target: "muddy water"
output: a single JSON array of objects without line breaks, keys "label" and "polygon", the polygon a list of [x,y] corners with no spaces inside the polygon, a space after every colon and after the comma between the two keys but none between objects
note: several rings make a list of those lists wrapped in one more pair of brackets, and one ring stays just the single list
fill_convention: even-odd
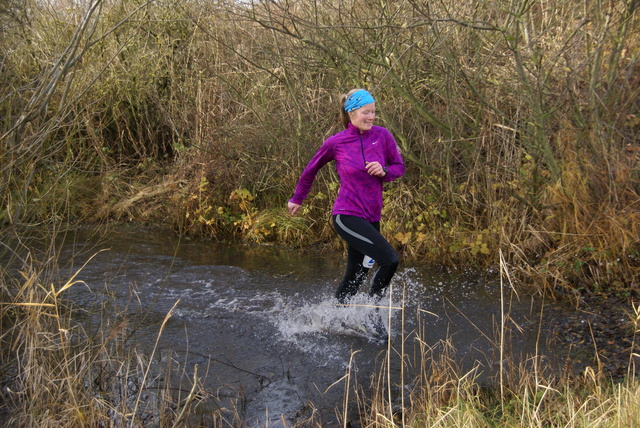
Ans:
[{"label": "muddy water", "polygon": [[[223,408],[241,418],[245,426],[280,426],[312,416],[322,421],[324,427],[341,426],[340,418],[345,410],[348,418],[356,418],[358,400],[355,391],[367,391],[382,365],[389,361],[395,405],[401,405],[401,396],[409,393],[413,370],[419,369],[417,345],[437,348],[445,339],[454,346],[463,367],[479,367],[479,382],[490,382],[500,359],[497,335],[503,313],[509,313],[510,318],[506,326],[510,354],[527,356],[536,352],[535,306],[530,298],[518,297],[498,280],[456,271],[443,273],[429,266],[402,264],[392,284],[391,298],[382,302],[388,307],[377,310],[390,331],[390,345],[369,340],[351,330],[367,324],[374,309],[364,293],[357,297],[352,307],[337,307],[332,295],[342,273],[344,260],[342,254],[309,252],[279,247],[232,246],[182,239],[172,234],[134,231],[111,231],[103,236],[86,233],[67,238],[58,262],[68,273],[77,271],[92,257],[77,276],[85,285],[73,287],[70,296],[75,305],[94,313],[96,308],[127,312],[136,320],[132,343],[149,353],[154,347],[162,321],[173,307],[173,313],[160,334],[156,359],[166,362],[170,357],[184,372],[187,381],[196,366],[209,394],[203,412]],[[386,360],[386,349],[391,349],[390,358]]]}]

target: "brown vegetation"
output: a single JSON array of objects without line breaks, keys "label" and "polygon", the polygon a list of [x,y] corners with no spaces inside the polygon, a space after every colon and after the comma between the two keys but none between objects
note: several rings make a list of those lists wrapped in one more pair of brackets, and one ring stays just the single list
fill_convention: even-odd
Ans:
[{"label": "brown vegetation", "polygon": [[92,1],[85,11],[71,3],[10,5],[2,17],[4,31],[2,165],[2,222],[19,225],[56,221],[61,219],[159,221],[183,232],[227,239],[305,243],[332,239],[326,215],[335,187],[333,173],[325,171],[308,203],[303,221],[289,219],[281,209],[292,191],[299,172],[324,137],[336,130],[336,95],[354,86],[367,86],[379,99],[380,123],[392,130],[402,148],[410,170],[405,178],[386,191],[386,231],[407,256],[444,264],[496,265],[499,249],[528,283],[545,292],[576,290],[636,292],[638,287],[638,135],[640,128],[638,105],[638,19],[634,0],[588,5],[578,2],[487,4],[358,3],[336,2],[189,3]]},{"label": "brown vegetation", "polygon": [[[613,293],[637,297],[640,285],[640,72],[640,26],[636,0],[589,2],[568,1],[495,3],[354,1],[162,2],[103,0],[41,2],[5,0],[0,2],[0,94],[0,216],[2,244],[14,233],[25,236],[43,229],[90,221],[158,222],[184,233],[220,239],[283,242],[305,245],[334,240],[327,216],[336,185],[334,172],[324,169],[299,219],[286,216],[284,208],[302,168],[325,136],[337,131],[336,97],[352,87],[370,88],[378,101],[379,123],[394,132],[408,164],[408,174],[385,191],[384,229],[405,256],[443,265],[498,266],[500,253],[522,285],[543,294]],[[50,310],[48,288],[36,287],[38,272],[19,285],[3,280],[3,316],[20,320],[59,319],[60,315],[29,315],[30,311]],[[65,359],[64,326],[42,336],[10,336],[3,330],[2,343],[14,342],[14,349],[48,349]],[[37,303],[25,299],[26,284],[43,295]],[[80,350],[82,357],[93,358],[91,352]],[[49,344],[28,342],[47,339]]]}]

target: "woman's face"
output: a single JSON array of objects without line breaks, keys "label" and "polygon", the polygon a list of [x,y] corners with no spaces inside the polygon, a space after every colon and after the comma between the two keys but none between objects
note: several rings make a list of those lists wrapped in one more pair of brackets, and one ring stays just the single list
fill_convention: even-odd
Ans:
[{"label": "woman's face", "polygon": [[350,122],[355,126],[362,132],[370,130],[373,125],[376,113],[375,107],[375,103],[372,103],[365,105],[356,110],[349,112]]}]

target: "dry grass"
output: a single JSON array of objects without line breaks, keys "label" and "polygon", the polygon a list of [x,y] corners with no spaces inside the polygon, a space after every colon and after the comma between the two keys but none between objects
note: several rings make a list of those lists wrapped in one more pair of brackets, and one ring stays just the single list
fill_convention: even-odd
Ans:
[{"label": "dry grass", "polygon": [[[287,218],[283,210],[302,168],[325,136],[335,132],[335,96],[351,87],[368,87],[379,101],[379,123],[393,131],[407,161],[408,174],[385,192],[384,230],[406,257],[444,265],[509,266],[516,285],[554,296],[605,292],[633,298],[640,292],[640,214],[639,79],[640,37],[637,1],[592,2],[563,1],[460,4],[451,0],[425,5],[416,2],[368,5],[349,0],[215,4],[192,2],[118,3],[94,0],[79,6],[77,2],[12,2],[11,14],[1,14],[2,78],[0,85],[0,223],[26,231],[86,220],[147,221],[159,221],[182,232],[214,238],[296,243],[334,241],[326,213],[336,189],[334,173],[325,170],[319,177],[302,219]],[[72,322],[60,298],[73,282],[52,286],[43,273],[25,264],[22,279],[3,281],[3,366],[14,369],[11,399],[34,424],[68,420],[106,423],[112,413],[133,419],[129,402],[144,389],[118,390],[120,382],[92,384],[98,373],[110,373],[120,380],[144,374],[145,362],[121,347],[126,324],[112,323],[95,339]],[[613,387],[586,382],[589,400],[552,378],[540,383],[534,378],[527,389],[509,385],[517,398],[501,397],[501,414],[506,400],[521,410],[510,419],[543,425],[547,404],[565,396],[580,413],[570,417],[569,406],[556,409],[564,424],[611,422],[610,415],[634,413],[623,404],[637,396],[635,383]],[[460,425],[486,415],[468,383],[471,373],[446,377],[473,405],[441,413],[424,402],[437,424],[454,417]],[[379,423],[391,423],[392,413],[381,405]],[[434,392],[437,403],[453,393],[443,387]],[[51,406],[29,409],[30,401],[47,403]],[[446,374],[451,360],[439,364]]]},{"label": "dry grass", "polygon": [[[5,412],[4,423],[8,426],[74,427],[87,426],[182,426],[198,402],[210,395],[203,391],[197,366],[190,379],[186,371],[177,372],[170,359],[162,365],[154,365],[156,348],[147,356],[129,342],[133,331],[129,313],[105,306],[88,316],[99,319],[97,330],[90,332],[85,329],[86,323],[79,323],[66,303],[65,295],[71,288],[85,286],[74,277],[59,285],[54,281],[44,281],[45,270],[24,267],[20,278],[13,279],[5,272],[2,283],[3,299],[0,305],[2,324],[2,406]],[[172,310],[166,316],[157,334],[159,338],[167,321],[172,315]],[[171,375],[178,377],[172,381]]]},{"label": "dry grass", "polygon": [[392,241],[408,257],[450,265],[498,266],[500,251],[522,280],[544,294],[572,294],[576,289],[636,294],[640,247],[637,231],[639,187],[637,70],[639,56],[638,21],[635,1],[612,2],[605,8],[573,1],[549,1],[543,7],[520,2],[497,6],[490,3],[463,6],[447,1],[425,7],[414,2],[366,8],[350,0],[314,2],[210,5],[158,3],[144,7],[93,1],[85,12],[70,2],[60,2],[62,15],[39,3],[32,6],[33,21],[4,17],[8,29],[2,43],[7,53],[0,108],[3,112],[0,222],[16,224],[37,224],[72,219],[160,222],[188,234],[263,242],[330,242],[334,235],[325,217],[335,191],[335,174],[325,170],[318,178],[302,222],[287,219],[284,208],[302,168],[325,136],[337,131],[335,97],[352,86],[369,87],[379,101],[379,123],[393,131],[407,161],[407,176],[388,187],[384,217]]},{"label": "dry grass", "polygon": [[[73,312],[65,303],[65,293],[84,285],[73,277],[59,284],[45,271],[23,266],[21,278],[13,279],[4,271],[2,313],[2,397],[8,426],[157,426],[161,427],[194,426],[226,427],[241,425],[243,397],[238,395],[236,408],[215,408],[216,397],[203,387],[207,369],[202,367],[189,368],[171,354],[159,358],[157,346],[145,354],[137,350],[130,338],[133,332],[129,313],[104,306],[91,316],[99,318],[98,327],[91,332],[74,318]],[[362,426],[460,427],[515,426],[537,427],[632,426],[640,415],[637,405],[640,393],[635,364],[640,354],[630,354],[627,378],[615,382],[607,379],[599,366],[587,368],[582,374],[554,371],[539,354],[519,358],[510,354],[510,330],[517,327],[510,317],[508,290],[514,291],[510,267],[502,260],[502,311],[493,336],[472,324],[468,326],[487,338],[494,348],[485,364],[464,367],[450,339],[431,344],[425,341],[423,318],[436,315],[420,308],[417,336],[404,336],[404,305],[399,306],[402,337],[398,350],[390,342],[380,356],[380,364],[366,393],[352,373],[357,369],[352,361],[343,377],[330,387],[344,387],[344,403],[335,409],[344,426],[354,417],[347,412],[354,402]],[[634,305],[628,319],[635,339],[640,332],[640,305]],[[292,427],[323,426],[312,410],[304,420],[284,423]],[[410,337],[418,346],[410,356],[404,345]],[[172,314],[173,308],[158,327],[158,340]],[[404,293],[404,288],[394,288],[393,294]]]},{"label": "dry grass", "polygon": [[[423,333],[418,330],[416,338],[419,350],[412,359],[403,349],[388,349],[383,359],[384,363],[378,373],[372,376],[371,397],[358,397],[362,411],[360,418],[363,427],[484,427],[488,426],[507,427],[537,427],[636,426],[640,413],[637,403],[640,396],[640,387],[634,362],[640,355],[631,354],[626,379],[614,381],[607,378],[599,368],[587,368],[580,376],[570,372],[558,373],[548,364],[548,360],[539,355],[517,358],[509,354],[508,331],[504,328],[509,322],[509,310],[502,312],[500,327],[496,331],[496,337],[491,340],[495,347],[496,369],[487,377],[486,368],[492,366],[491,361],[464,368],[449,338],[434,344],[428,344],[422,339]],[[412,368],[417,375],[404,385],[402,373],[398,382],[387,370],[392,357],[399,364]],[[634,305],[634,313],[630,315],[635,339],[640,332],[640,308]],[[478,379],[484,370],[484,381]],[[348,402],[346,395],[344,409]]]}]

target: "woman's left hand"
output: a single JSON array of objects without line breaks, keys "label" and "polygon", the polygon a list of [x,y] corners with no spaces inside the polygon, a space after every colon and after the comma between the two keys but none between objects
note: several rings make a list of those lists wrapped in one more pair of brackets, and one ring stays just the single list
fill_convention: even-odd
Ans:
[{"label": "woman's left hand", "polygon": [[387,174],[383,167],[379,162],[375,161],[373,162],[367,162],[366,165],[367,172],[371,175],[374,175],[379,177],[383,177]]}]

